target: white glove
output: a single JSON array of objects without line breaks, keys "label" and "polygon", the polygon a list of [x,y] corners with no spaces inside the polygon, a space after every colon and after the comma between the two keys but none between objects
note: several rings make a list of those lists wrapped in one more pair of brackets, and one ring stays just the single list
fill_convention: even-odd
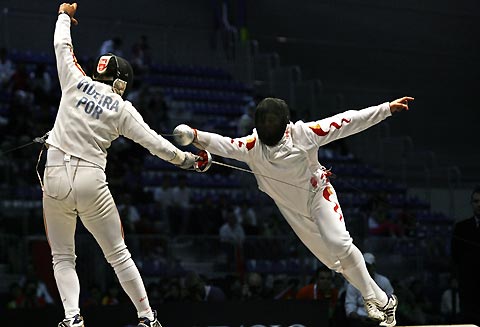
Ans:
[{"label": "white glove", "polygon": [[194,164],[201,159],[199,156],[195,155],[190,152],[183,152],[184,156],[184,161],[179,164],[175,165],[181,169],[192,170],[194,169]]},{"label": "white glove", "polygon": [[182,146],[185,146],[190,144],[195,141],[196,135],[196,131],[192,128],[189,126],[185,124],[180,124],[174,129],[173,133],[174,139],[176,143]]}]

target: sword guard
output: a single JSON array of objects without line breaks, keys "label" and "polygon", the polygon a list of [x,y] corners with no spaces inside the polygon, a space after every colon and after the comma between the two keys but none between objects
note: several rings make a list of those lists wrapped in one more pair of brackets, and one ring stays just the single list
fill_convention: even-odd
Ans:
[{"label": "sword guard", "polygon": [[194,163],[194,170],[198,172],[205,172],[211,167],[212,161],[212,157],[210,153],[208,151],[204,150],[200,150],[197,154],[200,158],[200,160],[199,160]]}]

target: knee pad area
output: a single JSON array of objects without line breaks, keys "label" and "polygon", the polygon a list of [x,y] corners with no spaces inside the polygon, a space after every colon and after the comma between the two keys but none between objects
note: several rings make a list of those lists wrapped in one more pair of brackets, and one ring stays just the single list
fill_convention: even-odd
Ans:
[{"label": "knee pad area", "polygon": [[126,247],[118,251],[113,252],[106,257],[107,262],[111,265],[120,281],[123,281],[132,279],[132,273],[130,268],[135,266],[135,264],[131,258],[131,254]]},{"label": "knee pad area", "polygon": [[76,255],[72,254],[62,254],[60,255],[56,254],[58,255],[53,255],[53,268],[55,272],[60,271],[64,269],[75,269],[75,265]]}]

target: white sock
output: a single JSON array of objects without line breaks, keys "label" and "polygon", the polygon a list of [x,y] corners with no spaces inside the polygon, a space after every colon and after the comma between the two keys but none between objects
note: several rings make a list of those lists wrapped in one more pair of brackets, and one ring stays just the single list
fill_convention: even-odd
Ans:
[{"label": "white sock", "polygon": [[145,317],[152,321],[154,320],[154,315],[149,303],[148,297],[146,291],[144,284],[137,267],[133,264],[121,272],[117,272],[117,276],[119,280],[122,287],[129,297],[133,303],[136,308],[137,312],[139,318]]},{"label": "white sock", "polygon": [[79,303],[79,299],[80,287],[78,276],[76,272],[74,267],[64,267],[61,269],[55,269],[54,274],[57,286],[61,299],[64,309],[66,318],[71,318],[80,313]]},{"label": "white sock", "polygon": [[374,283],[367,269],[363,256],[361,252],[356,246],[352,244],[350,253],[345,258],[339,259],[342,267],[342,274],[353,286],[359,290],[362,295],[364,299],[369,299],[376,298],[376,293],[372,286]]},{"label": "white sock", "polygon": [[382,307],[386,305],[388,301],[388,297],[387,295],[378,285],[373,279],[374,278],[370,278],[370,283],[373,290],[375,294],[375,298],[378,300]]}]

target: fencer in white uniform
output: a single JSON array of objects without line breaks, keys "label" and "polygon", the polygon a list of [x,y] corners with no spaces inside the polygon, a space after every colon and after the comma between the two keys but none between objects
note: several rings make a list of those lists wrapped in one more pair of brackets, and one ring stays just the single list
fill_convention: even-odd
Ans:
[{"label": "fencer in white uniform", "polygon": [[54,126],[46,141],[48,151],[43,180],[43,208],[46,234],[51,248],[55,278],[65,312],[65,319],[58,325],[62,327],[84,327],[83,318],[80,314],[79,301],[80,286],[75,267],[76,259],[74,237],[78,217],[100,246],[108,262],[113,268],[123,289],[132,301],[138,314],[139,327],[160,327],[155,311],[151,309],[142,278],[125,244],[121,220],[107,183],[105,172],[107,160],[107,150],[112,142],[121,135],[138,143],[160,158],[184,169],[191,169],[198,157],[189,152],[182,151],[151,129],[131,103],[123,99],[133,83],[133,70],[126,60],[113,54],[105,54],[98,58],[94,68],[93,79],[87,76],[77,62],[73,50],[70,28],[71,22],[76,23],[74,16],[78,5],[63,3],[60,7],[54,35],[54,44],[58,74],[62,95]]},{"label": "fencer in white uniform", "polygon": [[251,135],[234,139],[205,131],[183,129],[184,135],[193,135],[193,145],[217,155],[245,162],[255,174],[259,189],[266,193],[272,198],[287,221],[301,240],[321,262],[342,275],[360,291],[365,300],[366,310],[371,318],[379,321],[379,325],[391,327],[395,325],[395,310],[397,301],[395,296],[388,296],[369,275],[361,252],[354,244],[345,224],[345,220],[335,191],[329,179],[329,171],[319,163],[318,156],[319,147],[333,141],[362,131],[391,116],[393,112],[408,109],[408,102],[414,98],[405,97],[361,110],[350,110],[318,121],[308,122],[299,121],[294,123],[289,120],[289,107],[282,99],[266,98],[259,103],[255,112],[255,128]]}]

